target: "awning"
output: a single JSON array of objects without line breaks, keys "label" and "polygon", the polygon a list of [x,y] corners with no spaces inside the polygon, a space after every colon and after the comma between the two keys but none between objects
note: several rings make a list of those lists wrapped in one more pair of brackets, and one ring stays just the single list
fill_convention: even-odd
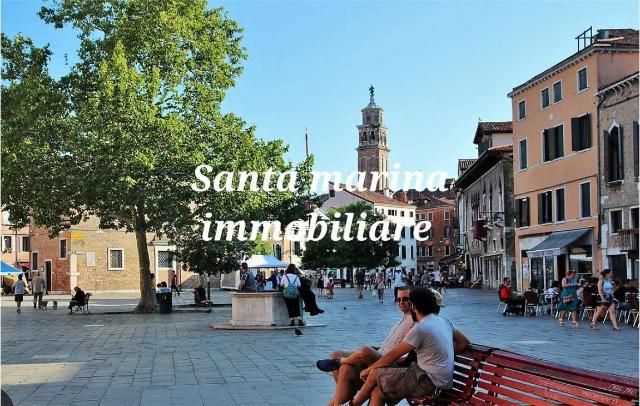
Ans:
[{"label": "awning", "polygon": [[269,255],[253,255],[245,262],[248,264],[248,268],[284,268],[288,267],[289,263],[281,261],[274,257]]},{"label": "awning", "polygon": [[584,236],[591,232],[591,229],[587,228],[585,229],[580,229],[564,231],[559,231],[551,233],[547,238],[527,252],[528,257],[532,258],[548,256],[555,256],[560,254],[562,249],[572,244]]},{"label": "awning", "polygon": [[8,274],[12,275],[16,275],[24,273],[23,272],[23,271],[12,266],[2,261],[1,264],[0,273],[4,275]]}]

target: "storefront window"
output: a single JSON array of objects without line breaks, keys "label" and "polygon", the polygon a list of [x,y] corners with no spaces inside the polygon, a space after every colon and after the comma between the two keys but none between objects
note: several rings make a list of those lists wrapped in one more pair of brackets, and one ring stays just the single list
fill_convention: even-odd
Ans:
[{"label": "storefront window", "polygon": [[538,257],[540,258],[531,258],[531,282],[537,284],[537,289],[543,289],[544,287],[543,259],[544,258]]},{"label": "storefront window", "polygon": [[554,273],[554,256],[546,256],[545,258],[544,256],[545,264],[545,286],[544,288],[545,290],[551,287],[554,280],[555,280]]},{"label": "storefront window", "polygon": [[570,269],[575,270],[577,275],[576,275],[578,279],[589,277],[593,276],[591,246],[578,246],[576,247],[570,247]]}]

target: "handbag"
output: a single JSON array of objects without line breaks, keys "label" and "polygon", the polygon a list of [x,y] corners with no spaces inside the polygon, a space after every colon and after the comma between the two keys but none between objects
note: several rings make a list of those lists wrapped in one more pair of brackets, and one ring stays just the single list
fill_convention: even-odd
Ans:
[{"label": "handbag", "polygon": [[[286,277],[288,284],[285,288],[283,294],[284,294],[284,298],[289,299],[297,299],[299,296],[299,291],[297,286],[295,286],[295,278],[293,283],[292,284],[287,275],[287,277]],[[296,278],[297,280],[297,275]]]},{"label": "handbag", "polygon": [[372,296],[377,298],[378,297],[378,293],[377,289],[372,289]]},{"label": "handbag", "polygon": [[564,304],[568,304],[573,302],[574,300],[574,296],[572,295],[568,295],[570,296],[563,297],[562,301]]}]

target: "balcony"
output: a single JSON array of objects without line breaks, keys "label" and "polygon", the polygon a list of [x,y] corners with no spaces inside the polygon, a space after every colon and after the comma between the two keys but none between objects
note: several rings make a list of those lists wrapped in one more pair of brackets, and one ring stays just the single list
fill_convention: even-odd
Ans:
[{"label": "balcony", "polygon": [[618,247],[622,251],[637,251],[639,246],[638,243],[638,228],[628,229],[618,230],[617,234],[609,235],[609,247]]}]

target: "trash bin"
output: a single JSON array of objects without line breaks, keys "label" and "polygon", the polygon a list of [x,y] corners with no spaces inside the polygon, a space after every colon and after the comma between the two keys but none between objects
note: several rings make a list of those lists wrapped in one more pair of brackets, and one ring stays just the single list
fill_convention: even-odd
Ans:
[{"label": "trash bin", "polygon": [[171,292],[168,292],[164,293],[156,293],[157,298],[159,305],[160,313],[167,314],[171,313],[172,309],[172,294]]}]

